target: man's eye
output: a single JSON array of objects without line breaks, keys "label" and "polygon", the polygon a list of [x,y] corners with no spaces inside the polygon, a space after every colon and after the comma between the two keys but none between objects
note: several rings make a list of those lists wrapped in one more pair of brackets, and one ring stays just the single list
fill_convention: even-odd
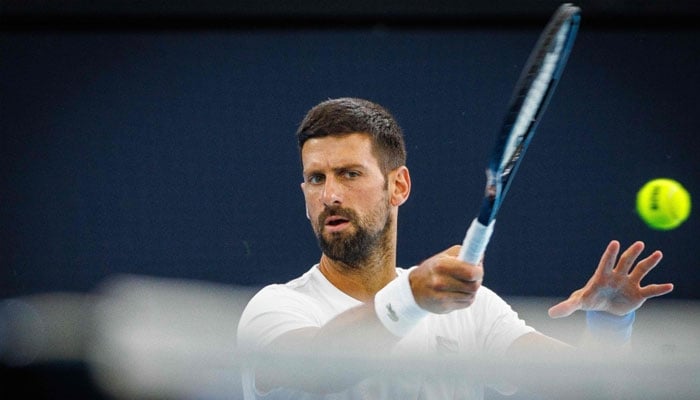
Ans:
[{"label": "man's eye", "polygon": [[321,175],[311,175],[307,177],[307,182],[311,184],[319,184],[323,182],[323,176]]},{"label": "man's eye", "polygon": [[346,178],[350,178],[351,179],[359,177],[361,175],[359,172],[355,171],[345,171],[344,176],[345,174]]}]

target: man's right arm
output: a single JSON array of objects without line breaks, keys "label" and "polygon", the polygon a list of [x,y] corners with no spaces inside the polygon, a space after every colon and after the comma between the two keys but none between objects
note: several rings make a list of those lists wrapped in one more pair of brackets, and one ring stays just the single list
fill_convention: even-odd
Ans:
[{"label": "man's right arm", "polygon": [[[388,355],[392,348],[399,338],[388,331],[377,318],[373,303],[366,303],[341,313],[322,327],[313,327],[297,329],[283,334],[271,342],[264,350],[265,354],[272,354],[271,362],[258,365],[255,371],[255,381],[258,391],[264,393],[278,387],[286,387],[313,393],[327,393],[340,391],[353,385],[368,376],[370,372],[359,370],[356,365],[352,366],[345,363],[333,362],[339,357],[349,356]],[[299,363],[300,359],[310,359],[310,363]]]},{"label": "man's right arm", "polygon": [[[410,302],[408,309],[415,309],[418,313],[408,312],[405,316],[409,319],[415,314],[424,315],[428,312],[441,314],[470,306],[483,278],[483,267],[468,264],[456,259],[460,246],[454,246],[426,260],[408,274],[398,278],[385,287],[375,296],[378,306],[373,302],[367,302],[343,312],[322,326],[306,326],[284,332],[264,346],[263,350],[273,362],[258,365],[255,370],[257,391],[266,392],[278,387],[292,388],[314,393],[324,393],[342,390],[367,377],[374,371],[351,368],[344,363],[330,362],[334,358],[345,356],[388,356],[402,335],[391,325],[393,318],[382,316],[383,323],[377,315],[378,311],[384,315],[385,305],[379,304],[379,300],[394,300],[395,310],[400,314],[400,304]],[[292,360],[307,357],[311,363],[279,362],[284,359]],[[320,370],[309,370],[312,364]],[[320,383],[318,376],[324,377]]]}]

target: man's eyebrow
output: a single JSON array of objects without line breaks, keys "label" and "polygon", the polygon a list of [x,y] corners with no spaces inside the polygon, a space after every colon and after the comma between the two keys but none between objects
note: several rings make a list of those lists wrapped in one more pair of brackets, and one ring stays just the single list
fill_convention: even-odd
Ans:
[{"label": "man's eyebrow", "polygon": [[351,169],[361,169],[363,170],[368,168],[363,164],[359,163],[352,163],[343,165],[340,166],[332,169],[335,171],[339,171]]},{"label": "man's eyebrow", "polygon": [[[356,169],[365,170],[369,168],[366,165],[361,163],[350,163],[346,164],[342,164],[338,166],[331,168],[331,171],[337,172],[339,171],[343,171],[351,169]],[[322,167],[311,166],[302,170],[303,174],[308,175],[306,174],[319,173],[321,172],[326,168]]]}]

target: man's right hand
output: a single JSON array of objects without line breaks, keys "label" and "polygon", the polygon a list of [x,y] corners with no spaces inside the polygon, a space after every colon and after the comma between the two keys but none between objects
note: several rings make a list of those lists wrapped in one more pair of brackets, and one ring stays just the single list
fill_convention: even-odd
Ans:
[{"label": "man's right hand", "polygon": [[409,276],[410,285],[416,302],[424,310],[439,314],[444,314],[455,310],[469,307],[473,302],[483,279],[484,271],[482,265],[474,265],[461,261],[457,257],[461,246],[455,245],[446,250],[431,257],[424,261],[416,268],[412,270]]}]

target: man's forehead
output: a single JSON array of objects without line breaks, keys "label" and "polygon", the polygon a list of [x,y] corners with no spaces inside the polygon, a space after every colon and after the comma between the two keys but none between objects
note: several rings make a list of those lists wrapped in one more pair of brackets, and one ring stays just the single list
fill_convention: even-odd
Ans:
[{"label": "man's forehead", "polygon": [[361,132],[350,132],[344,133],[320,136],[309,137],[304,144],[304,148],[309,144],[324,144],[328,145],[341,144],[371,144],[372,138],[369,133]]},{"label": "man's forehead", "polygon": [[308,139],[304,144],[301,151],[302,161],[305,168],[309,167],[320,166],[330,164],[377,164],[377,160],[372,150],[372,139],[368,134],[362,133],[350,133],[350,134],[319,137]]}]

